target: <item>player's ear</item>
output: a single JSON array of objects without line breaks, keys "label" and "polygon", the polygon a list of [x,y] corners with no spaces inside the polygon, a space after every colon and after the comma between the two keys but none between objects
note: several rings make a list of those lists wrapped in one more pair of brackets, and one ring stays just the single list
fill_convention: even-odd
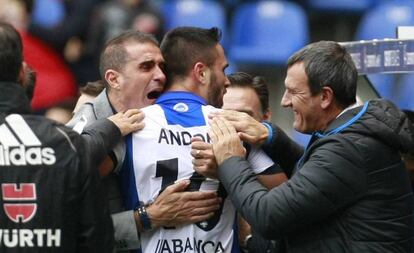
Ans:
[{"label": "player's ear", "polygon": [[108,84],[111,89],[115,89],[119,90],[120,88],[120,79],[121,77],[118,72],[112,69],[108,69],[107,71],[106,69],[105,75],[104,77]]},{"label": "player's ear", "polygon": [[203,83],[203,84],[208,82],[208,68],[205,64],[201,62],[197,62],[194,66],[192,70],[194,78],[196,79],[198,83]]},{"label": "player's ear", "polygon": [[324,86],[326,87],[323,87],[321,92],[320,95],[320,100],[321,108],[325,109],[329,107],[334,101],[334,95],[333,90],[328,86]]}]

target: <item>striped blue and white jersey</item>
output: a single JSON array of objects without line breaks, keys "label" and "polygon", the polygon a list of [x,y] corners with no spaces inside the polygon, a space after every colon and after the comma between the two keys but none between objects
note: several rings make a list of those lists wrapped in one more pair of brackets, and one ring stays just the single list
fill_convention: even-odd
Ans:
[{"label": "striped blue and white jersey", "polygon": [[[127,155],[122,173],[126,204],[128,209],[134,209],[141,204],[149,204],[154,201],[163,189],[177,181],[184,179],[190,179],[191,183],[188,189],[194,191],[212,190],[217,191],[219,196],[223,199],[220,210],[210,219],[199,223],[171,228],[161,228],[141,234],[141,249],[143,253],[164,252],[238,252],[237,233],[235,229],[236,212],[223,186],[216,180],[206,178],[198,174],[193,169],[191,151],[191,137],[198,136],[206,141],[210,141],[208,134],[208,114],[217,109],[206,104],[204,99],[191,93],[185,92],[166,92],[158,99],[154,105],[144,108],[145,118],[145,128],[127,138]],[[260,173],[272,166],[274,162],[258,148],[252,148],[248,158],[256,174]]]}]

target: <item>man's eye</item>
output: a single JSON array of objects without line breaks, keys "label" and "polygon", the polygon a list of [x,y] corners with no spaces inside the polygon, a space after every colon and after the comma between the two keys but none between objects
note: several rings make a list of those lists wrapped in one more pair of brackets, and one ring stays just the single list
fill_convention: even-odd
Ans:
[{"label": "man's eye", "polygon": [[141,63],[141,68],[145,70],[149,70],[153,68],[154,67],[154,63],[152,62],[146,62],[142,64]]}]

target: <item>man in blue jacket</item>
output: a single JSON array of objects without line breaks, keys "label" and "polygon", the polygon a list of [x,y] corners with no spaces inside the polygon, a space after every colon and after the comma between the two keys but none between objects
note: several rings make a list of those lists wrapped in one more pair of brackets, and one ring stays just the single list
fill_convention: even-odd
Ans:
[{"label": "man in blue jacket", "polygon": [[[284,94],[280,105],[291,108],[294,113],[293,127],[300,132],[313,135],[305,151],[292,141],[277,126],[267,127],[255,121],[246,114],[234,112],[223,112],[213,117],[211,134],[216,161],[219,165],[218,169],[206,168],[197,172],[207,175],[218,175],[236,206],[252,227],[267,238],[282,238],[284,250],[288,252],[414,252],[414,201],[409,180],[399,153],[414,150],[414,128],[403,113],[390,102],[382,100],[369,101],[362,106],[356,105],[357,71],[350,56],[343,47],[334,42],[322,41],[310,45],[300,50],[289,59]],[[239,136],[246,141],[265,144],[269,154],[284,168],[294,168],[294,175],[285,183],[269,191],[257,181],[244,158],[244,152]]]}]

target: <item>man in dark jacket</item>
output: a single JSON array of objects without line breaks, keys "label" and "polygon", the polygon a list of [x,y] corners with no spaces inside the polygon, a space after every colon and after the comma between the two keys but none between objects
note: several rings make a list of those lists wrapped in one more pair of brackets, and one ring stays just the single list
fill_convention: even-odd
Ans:
[{"label": "man in dark jacket", "polygon": [[[361,106],[355,105],[357,72],[349,54],[338,43],[325,41],[311,44],[296,53],[289,59],[284,95],[281,102],[282,106],[291,107],[294,113],[294,128],[303,133],[313,134],[305,152],[293,142],[275,125],[271,131],[245,114],[234,112],[224,112],[213,120],[211,134],[215,156],[219,166],[218,170],[207,169],[198,172],[207,175],[218,175],[237,208],[251,225],[264,236],[270,238],[283,238],[285,252],[414,252],[414,202],[409,180],[399,153],[414,149],[414,130],[404,114],[391,103],[383,100],[370,101]],[[294,174],[287,182],[269,191],[257,182],[244,158],[244,152],[239,136],[246,141],[257,143],[267,142],[268,151],[282,167],[294,168]]]},{"label": "man in dark jacket", "polygon": [[102,159],[106,153],[121,137],[120,131],[116,129],[116,125],[107,120],[96,127],[110,128],[119,136],[103,136],[104,131],[97,130],[91,133],[96,141],[101,140],[102,148],[91,153],[81,137],[70,129],[39,116],[30,115],[30,104],[24,88],[19,82],[19,75],[23,76],[22,69],[23,63],[21,39],[16,30],[8,24],[0,23],[0,185],[1,198],[0,219],[0,252],[113,252],[113,229],[106,203],[102,193],[98,174],[92,165],[93,161]]}]

